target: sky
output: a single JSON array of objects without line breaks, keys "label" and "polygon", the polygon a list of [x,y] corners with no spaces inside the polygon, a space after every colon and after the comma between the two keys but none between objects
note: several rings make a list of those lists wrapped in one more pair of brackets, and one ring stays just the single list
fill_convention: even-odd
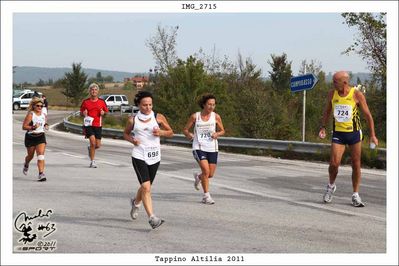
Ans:
[{"label": "sky", "polygon": [[145,45],[146,41],[155,35],[157,26],[168,27],[178,26],[176,51],[179,58],[184,59],[196,53],[202,48],[206,54],[212,54],[214,49],[218,58],[222,58],[226,55],[232,61],[236,63],[239,52],[244,58],[251,58],[252,62],[260,68],[263,76],[269,76],[271,54],[278,55],[287,54],[288,61],[292,62],[293,74],[298,73],[302,60],[319,62],[326,73],[344,69],[354,72],[368,72],[366,63],[356,54],[345,55],[341,53],[353,43],[357,30],[346,25],[340,13],[273,13],[263,12],[261,13],[208,13],[204,14],[158,13],[15,13],[13,17],[13,64],[19,66],[62,67],[70,67],[73,62],[81,62],[83,67],[110,70],[132,72],[146,72],[155,66],[155,61],[149,48]]}]

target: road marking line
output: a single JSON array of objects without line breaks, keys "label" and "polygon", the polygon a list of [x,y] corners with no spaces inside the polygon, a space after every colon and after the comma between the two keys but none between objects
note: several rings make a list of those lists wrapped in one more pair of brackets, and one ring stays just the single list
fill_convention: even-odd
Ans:
[{"label": "road marking line", "polygon": [[106,161],[105,161],[98,159],[97,162],[98,162],[111,165],[114,166],[123,166],[121,164],[117,164]]},{"label": "road marking line", "polygon": [[[250,194],[266,198],[269,198],[284,201],[295,204],[313,208],[325,210],[341,214],[368,218],[379,221],[385,222],[387,218],[367,214],[344,210],[335,208],[330,205],[319,203],[315,203],[299,201],[296,201],[287,197],[277,196],[260,192],[253,191],[221,184],[219,184],[216,182],[212,182],[212,185],[218,187],[227,189],[248,194]],[[179,175],[166,173],[162,171],[158,171],[159,174],[165,175],[174,178],[184,180],[193,181],[193,178],[184,177]]]},{"label": "road marking line", "polygon": [[67,153],[63,153],[61,154],[69,156],[82,159],[86,157],[85,156],[77,155],[75,155]]}]

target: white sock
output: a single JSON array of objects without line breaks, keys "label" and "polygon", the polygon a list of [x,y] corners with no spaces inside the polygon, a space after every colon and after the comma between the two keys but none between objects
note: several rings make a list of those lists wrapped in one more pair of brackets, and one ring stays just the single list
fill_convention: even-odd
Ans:
[{"label": "white sock", "polygon": [[154,215],[156,214],[152,214],[149,218],[151,219],[157,216]]},{"label": "white sock", "polygon": [[207,191],[205,194],[204,192],[204,197],[209,197],[210,195],[209,191],[208,193]]},{"label": "white sock", "polygon": [[136,202],[134,198],[133,203],[135,207],[140,207],[141,206],[141,202],[140,204],[136,204]]},{"label": "white sock", "polygon": [[335,183],[331,184],[328,184],[329,187],[332,188],[335,186]]},{"label": "white sock", "polygon": [[358,192],[354,192],[352,196],[359,196]]}]

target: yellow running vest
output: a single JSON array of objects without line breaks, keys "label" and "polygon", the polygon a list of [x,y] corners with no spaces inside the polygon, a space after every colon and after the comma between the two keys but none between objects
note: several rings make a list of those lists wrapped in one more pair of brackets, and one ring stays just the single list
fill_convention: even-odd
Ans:
[{"label": "yellow running vest", "polygon": [[355,90],[353,86],[346,97],[342,97],[339,95],[337,90],[334,90],[334,94],[332,98],[332,108],[334,117],[333,122],[333,130],[339,132],[352,132],[360,130],[361,126],[359,114],[358,107],[353,97]]}]

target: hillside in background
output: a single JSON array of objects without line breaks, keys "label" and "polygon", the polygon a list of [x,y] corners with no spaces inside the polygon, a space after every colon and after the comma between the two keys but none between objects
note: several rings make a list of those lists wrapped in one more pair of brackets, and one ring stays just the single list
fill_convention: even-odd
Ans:
[{"label": "hillside in background", "polygon": [[[351,73],[352,75],[350,82],[351,84],[356,85],[357,81],[357,78],[359,78],[363,84],[366,80],[371,80],[372,76],[371,73],[359,72],[357,73]],[[331,73],[326,74],[326,80],[327,82],[331,82],[332,81],[332,77],[334,73],[329,72]]]},{"label": "hillside in background", "polygon": [[[54,82],[55,81],[63,77],[67,71],[68,73],[73,69],[69,68],[51,68],[39,67],[23,66],[19,66],[14,69],[13,82],[17,84],[25,82],[35,84],[41,79],[44,81],[47,81],[52,78]],[[123,82],[124,78],[131,77],[137,75],[148,75],[148,73],[139,73],[125,72],[104,70],[87,68],[83,68],[83,71],[87,74],[89,78],[95,77],[99,71],[103,77],[109,76],[113,77],[115,82]]]},{"label": "hillside in background", "polygon": [[[52,78],[54,82],[55,81],[63,77],[64,77],[65,73],[71,71],[71,68],[49,68],[41,67],[19,66],[15,68],[14,78],[13,82],[17,84],[23,83],[25,82],[33,84],[37,83],[41,78],[43,81],[47,81]],[[95,77],[99,71],[103,77],[109,76],[113,76],[115,82],[121,82],[127,77],[148,75],[148,73],[138,73],[128,72],[114,71],[95,69],[87,68],[83,68],[84,72],[90,77],[88,78]],[[365,80],[371,80],[371,73],[358,72],[360,73],[352,73],[351,83],[355,85],[358,77],[364,83]],[[331,83],[333,73],[329,72],[331,73],[326,74],[326,81]],[[266,80],[270,77],[265,77]]]}]

